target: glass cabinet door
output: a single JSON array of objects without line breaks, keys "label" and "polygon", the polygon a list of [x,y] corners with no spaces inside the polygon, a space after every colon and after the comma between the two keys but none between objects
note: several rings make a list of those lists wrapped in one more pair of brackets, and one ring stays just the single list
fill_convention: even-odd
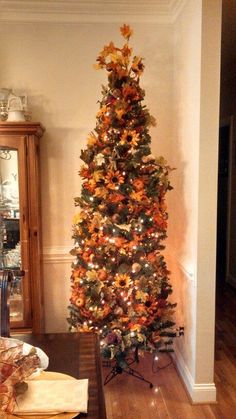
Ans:
[{"label": "glass cabinet door", "polygon": [[[1,139],[0,148],[0,270],[11,270],[13,274],[13,279],[11,284],[10,299],[10,321],[11,327],[30,327],[30,304],[29,295],[30,293],[28,279],[28,256],[27,207],[27,191],[24,186],[25,184],[25,155],[23,140],[23,136],[16,139],[11,139],[7,138],[6,145],[4,145],[4,139]],[[22,277],[22,271],[26,272]]]},{"label": "glass cabinet door", "polygon": [[0,210],[1,228],[0,251],[0,268],[4,270],[8,269],[13,271],[14,273],[10,296],[10,318],[14,321],[23,321],[23,299],[21,277],[16,273],[21,270],[21,254],[20,231],[20,226],[19,219],[20,215],[19,198],[19,184],[18,161],[17,150],[0,147]]}]

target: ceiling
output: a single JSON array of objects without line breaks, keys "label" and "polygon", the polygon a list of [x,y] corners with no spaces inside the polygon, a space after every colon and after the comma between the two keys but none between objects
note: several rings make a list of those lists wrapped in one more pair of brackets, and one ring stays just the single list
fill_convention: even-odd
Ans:
[{"label": "ceiling", "polygon": [[122,16],[128,16],[129,21],[146,21],[163,23],[168,24],[173,23],[186,1],[187,0],[95,0],[0,0],[0,22],[19,21],[32,22],[36,21],[41,22],[49,21],[56,22],[70,22],[91,21],[105,20],[114,21]]},{"label": "ceiling", "polygon": [[[158,22],[159,23],[170,24],[174,22],[187,0],[135,0],[135,9],[133,0],[0,0],[0,22],[36,22],[34,21],[43,22],[47,21],[58,22],[68,22],[93,21],[107,21],[119,19],[123,15],[128,17],[129,22],[136,21]],[[221,72],[222,80],[232,78],[236,72],[236,0],[222,0],[222,43]]]}]

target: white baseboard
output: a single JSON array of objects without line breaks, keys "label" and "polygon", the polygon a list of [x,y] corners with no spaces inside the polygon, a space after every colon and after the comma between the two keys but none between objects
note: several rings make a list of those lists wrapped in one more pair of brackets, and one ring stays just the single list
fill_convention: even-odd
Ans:
[{"label": "white baseboard", "polygon": [[182,379],[189,396],[193,404],[210,403],[216,403],[216,388],[214,383],[195,383],[191,374],[185,363],[183,358],[177,347],[174,352],[173,357],[175,364]]}]

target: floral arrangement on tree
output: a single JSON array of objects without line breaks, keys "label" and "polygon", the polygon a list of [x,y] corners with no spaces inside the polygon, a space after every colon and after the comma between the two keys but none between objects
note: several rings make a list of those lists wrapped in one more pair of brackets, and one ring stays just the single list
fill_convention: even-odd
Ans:
[{"label": "floral arrangement on tree", "polygon": [[105,357],[116,358],[120,365],[124,364],[126,355],[130,349],[139,348],[153,350],[165,350],[172,341],[174,323],[172,318],[175,305],[170,303],[168,297],[172,290],[164,257],[161,252],[164,248],[163,241],[166,237],[167,221],[168,216],[165,200],[166,192],[172,188],[168,179],[170,169],[163,157],[156,158],[151,154],[149,128],[156,123],[143,102],[145,93],[139,84],[139,79],[144,69],[143,59],[137,55],[133,56],[129,41],[132,31],[128,25],[124,25],[119,29],[126,41],[122,48],[116,47],[112,42],[103,48],[97,59],[96,69],[106,69],[108,76],[108,85],[102,87],[102,97],[96,118],[97,122],[94,131],[89,134],[86,149],[81,152],[81,158],[85,163],[81,168],[79,173],[83,180],[81,196],[75,199],[75,204],[81,208],[73,219],[73,236],[76,244],[71,253],[77,258],[73,264],[69,322],[72,330],[98,332],[101,337],[102,352]]},{"label": "floral arrangement on tree", "polygon": [[24,382],[31,374],[35,372],[40,365],[40,359],[36,353],[36,349],[32,348],[28,354],[24,356],[23,349],[23,342],[18,341],[6,338],[0,338],[0,412],[13,413],[17,395],[24,393],[27,389],[27,383]]}]

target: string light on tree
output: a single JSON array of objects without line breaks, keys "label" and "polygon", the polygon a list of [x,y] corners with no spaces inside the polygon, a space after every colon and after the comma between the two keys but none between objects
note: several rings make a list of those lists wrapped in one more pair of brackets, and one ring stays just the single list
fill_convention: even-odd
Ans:
[{"label": "string light on tree", "polygon": [[165,195],[171,188],[168,178],[170,169],[163,157],[155,158],[151,153],[149,128],[156,123],[143,102],[145,93],[140,86],[140,78],[144,69],[143,59],[137,55],[133,56],[129,41],[132,31],[128,25],[123,25],[120,29],[125,42],[121,48],[116,46],[111,42],[103,48],[97,59],[96,69],[107,69],[108,85],[102,87],[102,96],[96,118],[96,128],[89,134],[86,149],[81,151],[81,158],[84,163],[79,171],[82,181],[81,197],[75,198],[75,205],[81,207],[73,221],[73,234],[75,245],[71,252],[76,258],[73,268],[71,279],[70,315],[68,320],[71,328],[80,331],[94,331],[100,335],[102,352],[105,357],[114,357],[121,365],[130,349],[139,348],[156,351],[166,347],[165,343],[170,341],[169,333],[174,325],[172,317],[175,304],[171,304],[168,298],[172,291],[167,266],[162,252],[166,235],[168,214],[166,210]]}]

